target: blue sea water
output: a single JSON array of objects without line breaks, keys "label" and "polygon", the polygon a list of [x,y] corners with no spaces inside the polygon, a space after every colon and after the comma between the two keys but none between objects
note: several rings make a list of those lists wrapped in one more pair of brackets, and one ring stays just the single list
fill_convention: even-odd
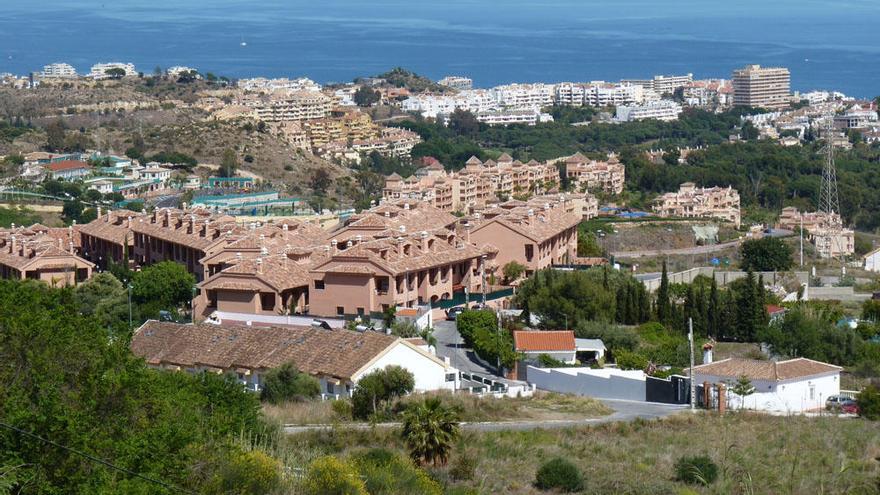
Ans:
[{"label": "blue sea water", "polygon": [[732,70],[748,63],[790,67],[794,90],[835,89],[860,98],[880,95],[880,0],[738,0],[732,3],[701,0],[315,0],[0,0],[0,72],[26,74],[54,61],[67,61],[83,72],[99,61],[131,61],[148,74],[157,66],[187,65],[231,77],[305,75],[321,82],[344,81],[402,66],[436,79],[448,74],[468,75],[481,87],[509,82],[613,80],[692,72],[697,77],[729,77]]}]

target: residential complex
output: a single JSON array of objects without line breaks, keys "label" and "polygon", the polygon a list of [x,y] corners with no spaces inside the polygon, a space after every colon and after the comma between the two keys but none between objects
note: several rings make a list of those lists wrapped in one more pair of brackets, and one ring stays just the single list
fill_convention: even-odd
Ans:
[{"label": "residential complex", "polygon": [[693,75],[689,73],[681,76],[671,75],[656,75],[651,79],[640,80],[636,79],[625,79],[620,82],[639,86],[652,91],[659,95],[673,95],[677,89],[685,87],[689,85],[693,82]]},{"label": "residential complex", "polygon": [[730,187],[697,188],[694,183],[682,183],[678,192],[668,192],[657,198],[652,210],[660,216],[669,217],[692,218],[716,218],[733,223],[737,229],[740,225],[740,198],[738,192]]},{"label": "residential complex", "polygon": [[252,109],[257,119],[267,122],[300,121],[325,118],[329,115],[333,105],[333,99],[319,92],[286,89],[282,88],[273,90],[266,94],[246,94],[241,97],[239,104]]},{"label": "residential complex", "polygon": [[782,211],[777,224],[779,228],[798,231],[802,227],[808,240],[814,244],[818,255],[822,258],[834,258],[851,255],[855,252],[854,240],[854,231],[844,227],[841,217],[837,213],[828,214],[821,212],[800,212],[796,207],[785,207]]},{"label": "residential complex", "polygon": [[54,78],[74,78],[78,77],[75,68],[69,64],[65,63],[54,63],[44,66],[40,74],[41,78],[49,79]]},{"label": "residential complex", "polygon": [[101,63],[93,65],[88,76],[96,80],[107,79],[111,77],[107,72],[112,69],[120,69],[124,71],[126,77],[131,76],[136,76],[137,72],[134,65],[130,63],[112,62],[110,63]]},{"label": "residential complex", "polygon": [[733,72],[733,105],[773,109],[786,108],[791,102],[790,82],[790,74],[788,69],[776,67],[762,67],[758,65],[749,65]]},{"label": "residential complex", "polygon": [[446,76],[438,81],[438,84],[452,88],[458,90],[467,90],[472,89],[473,85],[472,79],[466,77],[458,76]]},{"label": "residential complex", "polygon": [[17,227],[13,224],[10,229],[0,229],[0,278],[26,280],[24,279],[40,280],[54,286],[72,286],[90,278],[95,265],[77,254],[80,240],[77,230],[72,227],[66,228],[51,228],[38,224],[27,227]]},{"label": "residential complex", "polygon": [[578,190],[587,191],[599,191],[612,194],[619,194],[623,191],[625,179],[625,168],[615,155],[610,155],[607,161],[599,161],[590,159],[579,153],[564,159],[564,175],[575,184]]},{"label": "residential complex", "polygon": [[304,77],[295,79],[281,78],[270,79],[264,78],[259,78],[241,79],[237,81],[237,86],[246,91],[258,91],[269,92],[280,89],[285,89],[295,91],[318,92],[321,90],[321,86],[313,80]]},{"label": "residential complex", "polygon": [[383,197],[388,200],[407,198],[425,201],[443,211],[466,211],[471,208],[479,207],[496,200],[519,196],[526,197],[532,194],[555,190],[558,185],[559,173],[555,165],[547,163],[543,164],[533,161],[523,163],[503,153],[497,160],[481,161],[475,157],[470,158],[463,169],[457,172],[447,173],[441,163],[429,158],[424,168],[418,171],[415,176],[405,179],[396,174],[387,177]]},{"label": "residential complex", "polygon": [[627,122],[650,119],[665,121],[677,120],[682,111],[681,105],[671,100],[660,100],[639,105],[621,105],[616,107],[616,120],[620,122]]}]

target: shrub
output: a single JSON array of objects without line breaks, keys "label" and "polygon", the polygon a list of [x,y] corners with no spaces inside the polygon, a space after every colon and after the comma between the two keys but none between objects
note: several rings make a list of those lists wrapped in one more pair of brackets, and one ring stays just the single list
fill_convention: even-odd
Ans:
[{"label": "shrub", "polygon": [[613,353],[616,363],[621,370],[645,370],[648,366],[648,359],[640,353],[621,350],[614,350]]},{"label": "shrub", "polygon": [[227,464],[219,469],[220,475],[214,482],[216,493],[235,493],[248,494],[271,493],[281,485],[281,468],[279,462],[262,451],[242,452],[232,457]]},{"label": "shrub", "polygon": [[873,421],[880,420],[880,389],[874,385],[869,385],[862,390],[858,395],[857,402],[860,416]]},{"label": "shrub", "polygon": [[573,492],[582,490],[584,485],[582,475],[576,466],[566,459],[560,458],[555,458],[541,465],[536,475],[536,487],[543,490],[555,489],[559,489],[565,492]]},{"label": "shrub", "polygon": [[355,466],[332,456],[327,456],[316,459],[309,465],[304,482],[304,492],[311,495],[367,495],[366,486]]},{"label": "shrub", "polygon": [[450,474],[453,479],[457,481],[465,481],[472,480],[476,473],[477,459],[469,452],[465,451],[454,457],[450,471]]},{"label": "shrub", "polygon": [[676,479],[685,483],[694,484],[710,485],[717,479],[718,473],[718,466],[707,456],[702,455],[698,456],[685,456],[678,459],[675,464]]},{"label": "shrub", "polygon": [[442,490],[439,484],[430,478],[426,472],[416,466],[408,459],[399,453],[383,448],[376,448],[352,455],[352,461],[365,481],[366,490],[372,495],[440,495]]},{"label": "shrub", "polygon": [[352,406],[350,401],[346,400],[336,400],[331,403],[331,408],[336,416],[340,418],[350,418],[352,414]]},{"label": "shrub", "polygon": [[320,384],[314,377],[299,372],[292,363],[286,363],[280,367],[269,371],[266,375],[260,399],[273,404],[277,404],[288,401],[307,398],[314,398],[320,394]]}]

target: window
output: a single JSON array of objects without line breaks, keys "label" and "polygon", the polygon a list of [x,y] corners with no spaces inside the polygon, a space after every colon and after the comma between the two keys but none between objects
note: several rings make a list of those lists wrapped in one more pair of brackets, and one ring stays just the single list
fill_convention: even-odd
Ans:
[{"label": "window", "polygon": [[456,374],[454,373],[447,373],[445,376],[445,381],[448,382],[454,382],[456,378]]},{"label": "window", "polygon": [[532,244],[528,244],[526,245],[525,246],[525,256],[527,261],[532,261],[532,260],[534,253],[534,247]]},{"label": "window", "polygon": [[809,388],[809,399],[811,400],[815,400],[815,387],[814,385],[810,385]]},{"label": "window", "polygon": [[364,316],[365,312],[364,308],[360,307],[358,307],[357,310],[357,314],[360,316]]},{"label": "window", "polygon": [[337,308],[336,306],[336,311],[337,315],[343,315],[345,314],[345,310],[344,307],[340,306],[338,306]]},{"label": "window", "polygon": [[271,293],[260,293],[260,297],[261,309],[265,311],[270,311],[274,310],[275,306],[275,294]]},{"label": "window", "polygon": [[327,382],[327,387],[326,387],[328,395],[329,394],[335,394],[335,387],[333,383],[329,382]]},{"label": "window", "polygon": [[325,287],[324,281],[322,280],[315,280],[314,282],[314,286],[316,290],[323,290]]}]

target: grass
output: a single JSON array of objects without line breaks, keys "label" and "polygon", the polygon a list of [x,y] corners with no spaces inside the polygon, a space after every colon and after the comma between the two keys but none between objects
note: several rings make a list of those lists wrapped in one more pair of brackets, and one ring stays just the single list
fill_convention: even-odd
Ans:
[{"label": "grass", "polygon": [[[596,426],[547,430],[487,432],[465,432],[454,451],[451,463],[464,452],[478,460],[474,480],[452,481],[447,468],[435,469],[433,475],[451,489],[473,488],[479,493],[540,493],[533,485],[536,471],[543,462],[554,457],[563,457],[573,462],[584,475],[587,493],[644,494],[810,494],[878,494],[880,443],[880,426],[859,419],[784,417],[767,416],[750,413],[732,413],[722,416],[701,413],[696,415],[683,414],[662,420],[604,424]],[[342,456],[360,448],[376,446],[404,449],[398,433],[395,429],[349,430],[340,428],[330,431],[301,433],[284,439],[290,447]],[[720,468],[718,480],[708,487],[688,486],[675,480],[674,464],[681,456],[708,455]]]},{"label": "grass", "polygon": [[[409,403],[422,400],[426,395],[439,395],[445,404],[458,409],[461,421],[473,422],[527,420],[548,420],[583,419],[608,415],[613,412],[600,401],[590,398],[543,392],[539,392],[530,398],[504,398],[482,397],[465,394],[435,393],[429,394],[414,394],[398,400],[392,408],[396,411],[402,411]],[[333,401],[316,401],[295,402],[276,406],[266,404],[263,408],[266,416],[283,424],[319,424],[352,423],[351,418],[341,416],[333,410]]]}]

